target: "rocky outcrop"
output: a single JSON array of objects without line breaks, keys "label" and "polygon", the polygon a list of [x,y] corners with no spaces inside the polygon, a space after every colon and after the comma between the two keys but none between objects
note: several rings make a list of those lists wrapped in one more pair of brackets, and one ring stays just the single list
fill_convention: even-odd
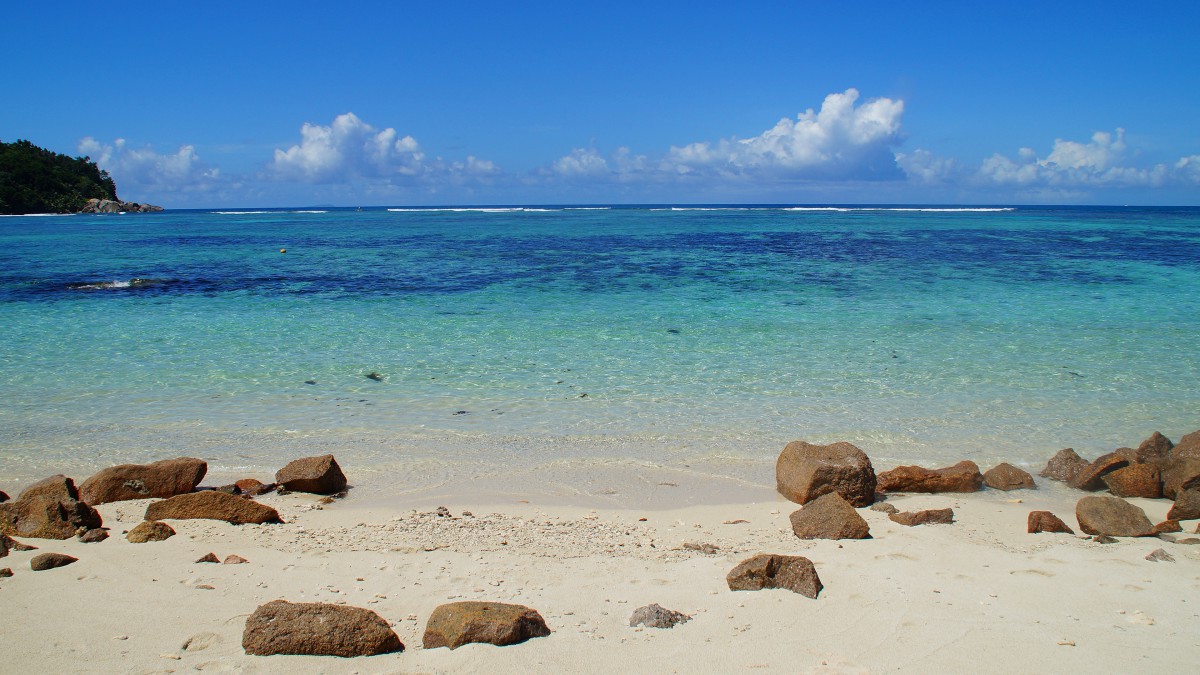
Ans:
[{"label": "rocky outcrop", "polygon": [[404,645],[385,620],[374,612],[363,608],[321,603],[290,603],[283,600],[275,600],[258,607],[247,620],[243,634],[242,645],[246,654],[260,656],[283,654],[347,657],[368,656],[404,651]]},{"label": "rocky outcrop", "polygon": [[815,600],[823,587],[812,562],[805,557],[774,554],[759,554],[740,563],[727,574],[727,584],[732,591],[754,591],[768,589],[785,589]]},{"label": "rocky outcrop", "polygon": [[983,473],[984,484],[991,488],[1006,491],[1020,489],[1034,489],[1036,486],[1031,475],[1025,471],[1008,463],[1002,463]]},{"label": "rocky outcrop", "polygon": [[43,553],[32,558],[30,562],[31,570],[36,571],[43,571],[69,565],[79,560],[76,558],[65,554],[57,553]]},{"label": "rocky outcrop", "polygon": [[816,445],[801,441],[794,441],[787,444],[778,457],[776,467],[777,491],[791,501],[801,504],[805,504],[827,493],[836,492],[854,507],[868,506],[873,502],[877,485],[876,476],[870,460],[862,450],[847,442],[840,442],[829,445]]},{"label": "rocky outcrop", "polygon": [[889,515],[889,519],[897,523],[910,527],[927,524],[953,524],[954,520],[954,514],[951,508],[935,509],[912,512],[900,512]]},{"label": "rocky outcrop", "polygon": [[831,492],[812,501],[790,515],[790,519],[794,534],[801,539],[864,539],[870,536],[869,525],[845,499],[835,492]]},{"label": "rocky outcrop", "polygon": [[1200,518],[1200,488],[1195,488],[1184,490],[1177,493],[1174,503],[1167,515],[1167,518],[1173,520],[1190,520]]},{"label": "rocky outcrop", "polygon": [[1079,500],[1076,507],[1076,516],[1082,531],[1088,534],[1127,537],[1153,536],[1153,525],[1142,509],[1118,497],[1104,496],[1088,496]]},{"label": "rocky outcrop", "polygon": [[162,206],[124,201],[92,198],[88,200],[80,210],[80,213],[133,213],[160,212],[164,210]]},{"label": "rocky outcrop", "polygon": [[146,520],[139,524],[127,533],[126,539],[132,543],[143,543],[163,541],[175,535],[176,531],[164,522]]},{"label": "rocky outcrop", "polygon": [[1130,464],[1104,475],[1101,479],[1111,493],[1119,497],[1128,498],[1134,497],[1151,498],[1160,498],[1162,494],[1162,483],[1159,467],[1149,464]]},{"label": "rocky outcrop", "polygon": [[1050,511],[1031,511],[1028,516],[1027,523],[1027,533],[1058,533],[1075,534],[1073,530],[1064,522]]},{"label": "rocky outcrop", "polygon": [[654,603],[637,609],[631,615],[628,626],[633,627],[641,625],[649,627],[669,629],[680,623],[688,622],[692,617],[680,612],[666,609]]},{"label": "rocky outcrop", "polygon": [[303,458],[292,461],[276,473],[275,480],[278,485],[291,491],[319,494],[334,494],[346,489],[347,480],[332,454],[321,456]]},{"label": "rocky outcrop", "polygon": [[1077,473],[1068,484],[1077,489],[1088,491],[1096,491],[1105,489],[1104,476],[1119,469],[1130,465],[1130,460],[1116,451],[1099,457]]},{"label": "rocky outcrop", "polygon": [[36,550],[36,547],[24,544],[3,534],[0,534],[0,557],[4,557],[8,555],[10,551],[23,551]]},{"label": "rocky outcrop", "polygon": [[437,607],[429,617],[423,637],[423,647],[427,649],[446,647],[452,650],[469,643],[482,643],[500,646],[522,643],[532,638],[549,636],[551,632],[544,620],[536,610],[521,605],[489,602],[464,601],[444,604]]},{"label": "rocky outcrop", "polygon": [[216,491],[204,491],[177,496],[150,504],[145,513],[145,520],[190,519],[209,519],[220,520],[234,524],[248,524],[281,523],[281,518],[275,509],[248,499]]},{"label": "rocky outcrop", "polygon": [[16,499],[0,504],[0,533],[24,537],[58,539],[66,539],[76,535],[81,528],[85,530],[102,526],[102,519],[98,512],[86,503],[79,500],[79,494],[71,478],[57,474],[33,484],[20,493]]},{"label": "rocky outcrop", "polygon": [[1058,452],[1048,463],[1039,475],[1053,480],[1069,483],[1081,471],[1088,466],[1088,462],[1081,457],[1071,448],[1066,448]]},{"label": "rocky outcrop", "polygon": [[938,469],[929,469],[917,466],[903,466],[878,474],[878,489],[883,492],[943,493],[951,492],[958,493],[975,492],[981,490],[983,483],[983,477],[975,463],[967,459],[952,466]]},{"label": "rocky outcrop", "polygon": [[102,470],[84,481],[79,488],[82,500],[92,505],[128,500],[151,498],[165,498],[193,492],[207,473],[207,463],[197,458],[181,457],[147,464],[129,464],[110,467]]}]

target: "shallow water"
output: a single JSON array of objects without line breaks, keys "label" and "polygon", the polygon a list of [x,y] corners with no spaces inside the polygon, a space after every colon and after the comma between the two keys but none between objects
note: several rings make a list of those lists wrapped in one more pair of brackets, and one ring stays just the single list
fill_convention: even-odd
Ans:
[{"label": "shallow water", "polygon": [[60,468],[205,453],[219,471],[272,469],[301,450],[330,449],[371,467],[424,466],[436,477],[575,462],[629,461],[658,464],[763,462],[789,439],[854,441],[880,464],[1007,461],[1036,466],[1063,446],[1094,454],[1137,443],[1157,429],[1174,438],[1200,427],[1200,209],[1020,208],[1010,210],[619,209],[227,211],[0,219],[0,482]]}]

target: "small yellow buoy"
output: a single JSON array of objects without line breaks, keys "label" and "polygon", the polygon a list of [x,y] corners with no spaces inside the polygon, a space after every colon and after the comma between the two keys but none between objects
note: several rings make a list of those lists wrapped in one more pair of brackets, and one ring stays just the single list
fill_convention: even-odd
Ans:
[{"label": "small yellow buoy", "polygon": [[280,249],[280,253],[285,253],[287,252],[286,249],[282,248]]}]

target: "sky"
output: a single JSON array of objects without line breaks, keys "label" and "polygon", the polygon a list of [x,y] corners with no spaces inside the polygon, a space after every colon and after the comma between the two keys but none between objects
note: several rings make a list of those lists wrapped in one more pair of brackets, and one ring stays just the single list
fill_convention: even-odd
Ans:
[{"label": "sky", "polygon": [[1138,2],[739,2],[353,2],[13,2],[0,11],[6,25],[0,49],[0,141],[23,139],[64,154],[89,157],[114,177],[121,198],[177,208],[507,204],[683,203],[1042,204],[1200,204],[1200,8],[1194,0]]}]

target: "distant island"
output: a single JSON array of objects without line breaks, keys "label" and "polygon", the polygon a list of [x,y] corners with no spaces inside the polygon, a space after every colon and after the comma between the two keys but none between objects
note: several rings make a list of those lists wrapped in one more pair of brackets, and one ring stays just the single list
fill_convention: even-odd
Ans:
[{"label": "distant island", "polygon": [[38,213],[102,213],[163,211],[162,207],[134,202],[124,202],[117,197],[115,183],[106,171],[100,169],[87,157],[74,158],[39,147],[26,140],[19,140],[13,143],[0,142],[0,214],[15,215]]}]

